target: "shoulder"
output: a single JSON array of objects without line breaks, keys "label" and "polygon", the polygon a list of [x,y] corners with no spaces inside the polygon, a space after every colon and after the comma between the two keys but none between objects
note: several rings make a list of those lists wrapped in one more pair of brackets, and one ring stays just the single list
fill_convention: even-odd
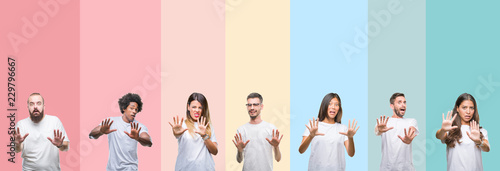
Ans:
[{"label": "shoulder", "polygon": [[43,118],[49,120],[47,121],[61,122],[59,118],[57,116],[49,115],[45,115],[45,118]]},{"label": "shoulder", "polygon": [[344,125],[345,124],[336,123],[335,125],[339,128],[344,129],[348,129],[348,126]]},{"label": "shoulder", "polygon": [[270,123],[263,121],[261,122],[263,122],[262,125],[263,123],[265,127],[272,129],[276,129],[278,128],[274,125]]},{"label": "shoulder", "polygon": [[17,126],[25,124],[30,121],[30,120],[29,116],[28,118],[23,119],[17,122],[16,126],[17,124]]}]

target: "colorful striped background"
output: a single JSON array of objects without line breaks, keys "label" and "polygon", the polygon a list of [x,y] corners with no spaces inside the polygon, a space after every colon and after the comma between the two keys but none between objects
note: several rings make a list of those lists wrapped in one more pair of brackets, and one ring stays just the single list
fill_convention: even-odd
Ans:
[{"label": "colorful striped background", "polygon": [[[46,111],[61,118],[71,140],[69,152],[61,152],[60,162],[63,170],[102,170],[106,167],[108,151],[107,139],[88,140],[88,134],[103,118],[120,115],[116,101],[126,92],[140,93],[145,105],[137,119],[147,126],[153,139],[153,148],[139,147],[139,170],[174,170],[177,153],[177,143],[171,132],[170,124],[174,115],[185,116],[186,98],[193,92],[203,93],[208,99],[220,153],[215,156],[216,170],[241,170],[242,165],[236,162],[236,148],[231,141],[238,127],[249,121],[244,105],[249,92],[260,92],[265,98],[265,108],[262,113],[263,119],[277,126],[284,135],[281,145],[282,161],[274,163],[274,170],[306,170],[310,153],[298,154],[298,148],[308,119],[316,116],[323,96],[330,92],[338,93],[342,99],[344,112],[343,125],[355,118],[361,127],[355,137],[356,154],[353,158],[347,157],[347,170],[378,170],[380,162],[380,138],[374,135],[375,119],[381,115],[391,115],[388,99],[395,92],[405,92],[408,103],[407,117],[417,118],[420,134],[413,142],[413,163],[417,170],[446,170],[446,147],[433,136],[441,124],[441,114],[451,109],[458,95],[467,91],[476,97],[482,125],[488,131],[492,152],[483,153],[484,170],[493,170],[500,129],[493,127],[499,117],[496,108],[500,103],[500,54],[498,50],[500,24],[496,21],[500,13],[496,8],[500,2],[471,2],[411,0],[347,1],[319,1],[279,0],[273,1],[225,0],[192,1],[156,0],[144,2],[122,1],[37,0],[2,2],[0,6],[1,35],[0,52],[6,70],[7,55],[16,56],[18,63],[17,87],[18,121],[29,116],[24,103],[30,93],[39,91],[46,98]],[[7,162],[8,119],[3,115],[0,120],[2,152],[0,164],[8,170],[21,170],[21,155],[17,154],[15,163]],[[7,106],[7,94],[4,90],[4,98],[0,98],[3,114]],[[0,74],[0,79],[6,85],[7,74]]]}]

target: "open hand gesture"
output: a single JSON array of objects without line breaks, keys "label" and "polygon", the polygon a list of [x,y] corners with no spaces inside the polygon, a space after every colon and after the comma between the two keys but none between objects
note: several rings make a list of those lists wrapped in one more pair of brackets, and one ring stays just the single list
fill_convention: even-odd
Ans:
[{"label": "open hand gesture", "polygon": [[182,124],[184,119],[182,116],[180,121],[178,115],[176,119],[176,117],[173,117],[174,124],[173,124],[169,122],[170,126],[171,125],[174,136],[176,136],[176,137],[181,135],[187,130],[186,128],[182,128]]},{"label": "open hand gesture", "polygon": [[451,118],[452,114],[452,111],[449,111],[447,114],[446,118],[445,119],[444,114],[443,112],[442,119],[443,117],[442,128],[440,128],[444,131],[450,131],[454,129],[458,128],[458,126],[452,126],[452,124],[455,119],[457,114],[456,114],[452,117]]},{"label": "open hand gesture", "polygon": [[480,136],[479,125],[475,120],[471,120],[473,121],[470,121],[470,130],[471,130],[469,134],[469,131],[466,132],[470,139],[476,143],[476,144],[480,144],[481,143]]},{"label": "open hand gesture", "polygon": [[107,119],[103,120],[105,121],[102,121],[100,129],[100,132],[103,134],[108,134],[112,132],[116,131],[116,129],[110,130],[110,128],[114,121],[110,121],[110,118]]},{"label": "open hand gesture", "polygon": [[244,143],[240,132],[238,135],[238,133],[234,136],[235,138],[235,140],[232,140],[235,145],[237,148],[239,152],[243,152],[243,150],[249,142],[251,140],[248,140],[245,142]]},{"label": "open hand gesture", "polygon": [[126,134],[131,138],[135,140],[138,140],[139,139],[139,135],[140,131],[142,128],[143,127],[139,127],[139,123],[135,123],[131,122],[130,125],[131,123],[131,129],[130,133],[129,133],[125,131],[123,132]]},{"label": "open hand gesture", "polygon": [[313,121],[309,120],[310,122],[310,128],[307,124],[306,126],[310,132],[309,137],[310,135],[313,139],[316,136],[322,136],[326,134],[322,133],[319,133],[318,130],[319,120],[314,118],[313,116]]},{"label": "open hand gesture", "polygon": [[54,146],[59,147],[63,145],[63,142],[65,138],[65,136],[62,136],[63,132],[58,130],[57,129],[57,133],[56,130],[54,130],[54,139],[52,139],[49,137],[46,138],[54,145]]},{"label": "open hand gesture", "polygon": [[283,136],[282,134],[280,138],[279,136],[279,132],[277,129],[276,132],[273,128],[273,133],[272,138],[270,141],[267,137],[266,140],[274,147],[278,147],[279,144]]},{"label": "open hand gesture", "polygon": [[415,130],[410,127],[408,132],[407,134],[406,127],[404,130],[405,136],[403,139],[399,134],[398,137],[406,144],[410,144],[414,138],[415,137],[418,135],[414,134]]},{"label": "open hand gesture", "polygon": [[30,133],[27,133],[23,136],[20,135],[20,131],[18,126],[17,131],[14,130],[15,145],[16,144],[21,144],[26,138],[29,134]]},{"label": "open hand gesture", "polygon": [[347,132],[340,132],[338,133],[346,136],[349,138],[352,138],[356,133],[359,128],[359,125],[356,129],[357,124],[357,120],[356,123],[354,118],[351,126],[351,121],[349,120],[348,128]]},{"label": "open hand gesture", "polygon": [[198,130],[194,132],[197,133],[201,136],[204,137],[206,134],[206,129],[208,125],[208,122],[206,121],[206,117],[203,117],[203,116],[199,118],[198,121]]},{"label": "open hand gesture", "polygon": [[382,133],[386,132],[394,128],[395,127],[389,127],[389,128],[386,126],[389,119],[389,117],[386,118],[385,114],[383,117],[381,115],[380,119],[381,120],[377,119],[377,127],[379,132]]}]

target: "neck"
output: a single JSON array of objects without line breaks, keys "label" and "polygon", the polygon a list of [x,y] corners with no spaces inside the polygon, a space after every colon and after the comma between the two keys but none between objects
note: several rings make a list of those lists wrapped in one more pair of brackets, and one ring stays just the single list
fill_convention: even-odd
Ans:
[{"label": "neck", "polygon": [[403,117],[398,116],[396,113],[393,113],[392,118],[398,118],[402,119]]},{"label": "neck", "polygon": [[322,122],[330,124],[334,124],[335,122],[334,118],[331,118],[327,117],[322,121],[320,122]]},{"label": "neck", "polygon": [[260,116],[261,115],[257,116],[257,117],[253,119],[251,118],[250,122],[248,123],[253,124],[258,124],[262,122],[262,120]]},{"label": "neck", "polygon": [[470,122],[467,122],[463,120],[461,120],[461,124],[463,125],[467,125],[470,126]]},{"label": "neck", "polygon": [[122,115],[122,120],[127,123],[130,123],[125,116],[126,115]]}]

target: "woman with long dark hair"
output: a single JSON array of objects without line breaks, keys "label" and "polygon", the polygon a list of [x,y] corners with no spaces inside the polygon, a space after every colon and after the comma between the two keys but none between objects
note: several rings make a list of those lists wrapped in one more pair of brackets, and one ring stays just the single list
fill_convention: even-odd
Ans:
[{"label": "woman with long dark hair", "polygon": [[345,163],[344,148],[345,148],[349,156],[353,157],[355,153],[355,149],[353,137],[359,128],[358,126],[356,129],[357,121],[353,120],[352,125],[349,119],[348,126],[341,124],[342,114],[343,116],[341,102],[339,95],[335,93],[329,93],[323,98],[318,115],[317,119],[310,120],[303,135],[303,139],[299,148],[301,154],[305,152],[310,144],[311,148],[311,154],[309,160],[308,170],[313,171],[330,170],[345,170]]},{"label": "woman with long dark hair", "polygon": [[456,101],[453,110],[448,112],[446,119],[443,112],[443,120],[441,129],[437,130],[436,137],[447,145],[447,167],[449,171],[466,170],[483,170],[481,151],[489,152],[490,148],[486,129],[485,129],[480,126],[478,110],[476,102],[472,95],[465,93],[459,96]]},{"label": "woman with long dark hair", "polygon": [[212,155],[216,155],[218,153],[217,144],[213,127],[212,126],[210,118],[210,114],[207,100],[203,94],[199,93],[192,93],[188,99],[186,109],[186,121],[184,118],[174,117],[174,124],[168,122],[172,127],[173,133],[178,141],[178,154],[175,169],[176,171],[185,170],[215,170],[215,164]]}]

